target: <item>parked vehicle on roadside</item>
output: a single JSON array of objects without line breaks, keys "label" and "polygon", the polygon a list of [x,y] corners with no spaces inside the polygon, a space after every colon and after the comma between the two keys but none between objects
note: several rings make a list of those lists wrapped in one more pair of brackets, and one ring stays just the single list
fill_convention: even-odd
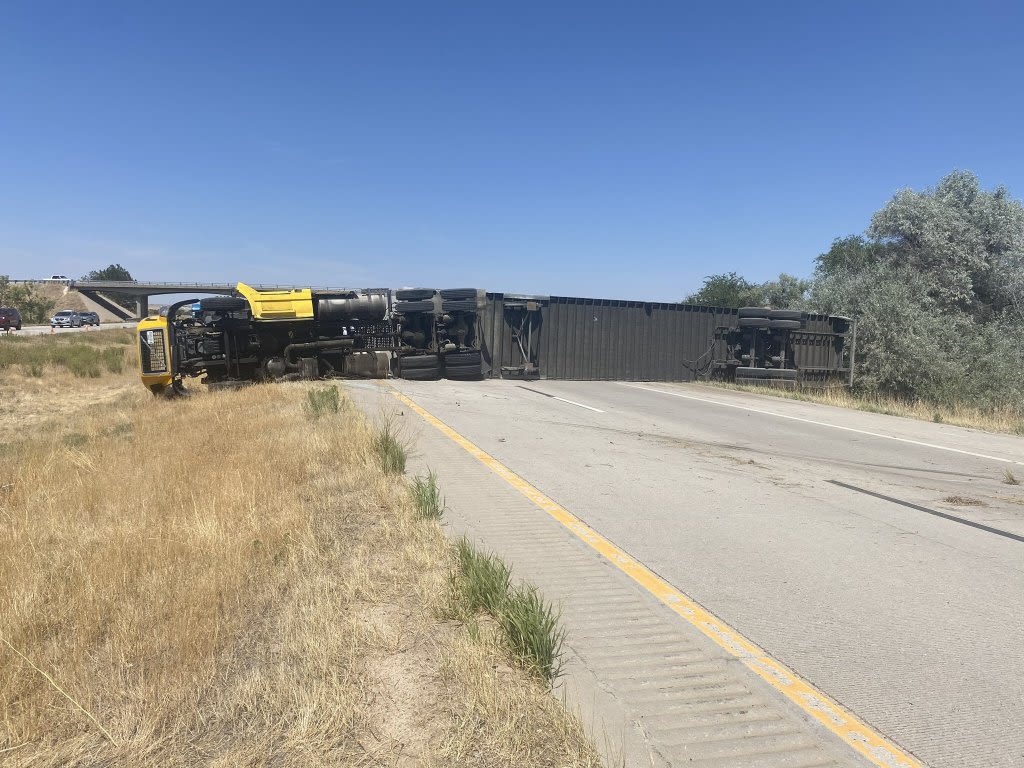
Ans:
[{"label": "parked vehicle on roadside", "polygon": [[78,312],[85,325],[99,326],[101,323],[98,313],[91,311]]},{"label": "parked vehicle on roadside", "polygon": [[55,274],[50,276],[46,281],[69,281],[70,279],[68,276]]},{"label": "parked vehicle on roadside", "polygon": [[82,327],[84,323],[82,316],[78,311],[62,310],[51,317],[50,322],[51,327]]},{"label": "parked vehicle on roadside", "polygon": [[22,319],[20,313],[16,308],[10,307],[0,307],[0,330],[6,331],[12,328],[20,331],[22,327]]}]

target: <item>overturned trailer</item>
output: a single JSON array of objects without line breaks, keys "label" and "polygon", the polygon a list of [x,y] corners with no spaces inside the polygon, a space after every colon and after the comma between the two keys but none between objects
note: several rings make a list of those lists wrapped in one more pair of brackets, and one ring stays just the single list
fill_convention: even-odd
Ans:
[{"label": "overturned trailer", "polygon": [[686,381],[713,380],[819,386],[849,382],[854,351],[854,325],[848,318],[795,311],[752,307],[737,309],[682,304],[569,297],[490,293],[480,322],[483,357],[487,375],[508,378],[539,378],[580,380]]},{"label": "overturned trailer", "polygon": [[332,377],[400,377],[413,380],[501,378],[678,381],[713,379],[794,385],[847,381],[852,365],[852,324],[845,318],[759,308],[728,309],[681,304],[487,293],[479,289],[372,289],[356,291],[261,290],[239,282],[234,295],[177,302],[138,326],[142,381],[152,392],[180,391],[186,378],[201,377],[206,384],[229,386],[240,382]]}]

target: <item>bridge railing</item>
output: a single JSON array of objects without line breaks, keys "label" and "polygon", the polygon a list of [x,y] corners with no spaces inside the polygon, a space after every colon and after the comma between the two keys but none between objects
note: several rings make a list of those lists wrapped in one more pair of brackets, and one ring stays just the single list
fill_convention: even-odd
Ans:
[{"label": "bridge railing", "polygon": [[[67,282],[70,287],[81,290],[114,291],[138,295],[159,292],[194,292],[198,293],[207,292],[223,293],[235,291],[236,283],[218,283],[134,281],[99,281],[71,280]],[[344,292],[352,289],[337,287],[320,287],[304,285],[264,284],[251,284],[257,290],[291,290],[309,288],[314,290]]]}]

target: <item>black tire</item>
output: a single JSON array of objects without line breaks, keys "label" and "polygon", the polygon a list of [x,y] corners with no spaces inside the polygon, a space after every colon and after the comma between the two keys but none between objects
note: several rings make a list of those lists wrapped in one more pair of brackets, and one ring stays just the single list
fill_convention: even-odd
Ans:
[{"label": "black tire", "polygon": [[481,366],[477,364],[475,365],[445,366],[445,377],[454,380],[473,380],[482,378],[483,374]]},{"label": "black tire", "polygon": [[419,300],[399,301],[395,303],[394,307],[395,311],[399,313],[434,312],[434,302],[428,299],[426,300]]},{"label": "black tire", "polygon": [[478,350],[470,350],[472,351],[456,352],[449,353],[444,356],[444,362],[446,367],[472,365],[480,366],[482,359],[482,353]]},{"label": "black tire", "polygon": [[739,327],[744,328],[768,328],[770,322],[766,317],[740,317],[738,321]]},{"label": "black tire", "polygon": [[767,318],[769,310],[759,307],[742,307],[738,309],[738,318]]},{"label": "black tire", "polygon": [[436,380],[440,378],[440,368],[426,368],[424,369],[403,370],[400,377],[407,380]]},{"label": "black tire", "polygon": [[768,314],[769,319],[774,320],[794,320],[798,321],[803,319],[804,313],[800,310],[771,310]]},{"label": "black tire", "polygon": [[402,289],[395,292],[396,299],[402,301],[425,300],[432,299],[435,293],[435,289]]},{"label": "black tire", "polygon": [[467,299],[476,299],[478,294],[477,289],[462,288],[464,289],[443,289],[439,291],[442,298],[446,300]]},{"label": "black tire", "polygon": [[440,369],[441,363],[439,356],[435,354],[429,354],[425,355],[417,355],[401,357],[399,368],[403,373],[410,370]]},{"label": "black tire", "polygon": [[475,297],[474,299],[462,299],[446,300],[442,301],[442,312],[477,312],[478,306]]},{"label": "black tire", "polygon": [[22,325],[20,323],[16,325],[16,330],[19,331],[22,329]]},{"label": "black tire", "polygon": [[800,330],[803,326],[802,322],[798,320],[773,319],[769,321],[769,328],[777,330]]},{"label": "black tire", "polygon": [[232,296],[217,296],[215,297],[204,298],[199,301],[201,311],[241,311],[248,308],[248,302],[243,298]]},{"label": "black tire", "polygon": [[799,375],[799,371],[792,369],[767,369],[767,378],[783,380],[796,380]]},{"label": "black tire", "polygon": [[735,369],[735,376],[738,378],[768,378],[769,369],[750,367],[742,367],[742,366]]}]

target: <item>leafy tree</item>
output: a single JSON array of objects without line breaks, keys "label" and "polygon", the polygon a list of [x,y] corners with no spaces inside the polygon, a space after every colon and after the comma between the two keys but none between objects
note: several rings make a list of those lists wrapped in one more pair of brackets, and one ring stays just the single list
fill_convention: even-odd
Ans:
[{"label": "leafy tree", "polygon": [[782,272],[775,281],[769,281],[757,286],[757,291],[760,295],[760,299],[757,303],[777,309],[801,308],[812,285],[810,280],[802,279]]},{"label": "leafy tree", "polygon": [[760,296],[757,286],[749,282],[735,272],[707,276],[701,289],[683,299],[683,303],[707,306],[713,306],[734,308],[753,305],[760,303]]},{"label": "leafy tree", "polygon": [[703,286],[700,290],[684,299],[682,303],[733,308],[748,306],[768,306],[778,309],[783,309],[800,306],[811,286],[811,282],[785,273],[780,274],[778,279],[761,284],[751,283],[735,272],[706,276]]},{"label": "leafy tree", "polygon": [[830,274],[846,271],[856,271],[874,263],[886,260],[891,245],[867,240],[863,235],[853,235],[845,238],[838,238],[834,240],[829,251],[818,256],[816,261],[819,271]]},{"label": "leafy tree", "polygon": [[0,306],[4,306],[17,308],[22,316],[23,324],[38,324],[45,323],[55,307],[55,302],[37,293],[30,284],[12,284],[8,275],[0,275]]},{"label": "leafy tree", "polygon": [[120,264],[112,264],[102,269],[91,271],[81,279],[97,281],[99,280],[116,281],[133,281],[134,279],[128,270]]},{"label": "leafy tree", "polygon": [[866,234],[835,240],[829,251],[819,256],[807,306],[825,313],[852,315],[858,322],[858,379],[862,387],[898,396],[947,403],[967,402],[982,407],[1010,406],[1024,409],[1024,235],[1024,207],[1000,187],[991,192],[982,190],[974,174],[957,171],[946,176],[935,188],[921,192],[903,189],[873,216]]},{"label": "leafy tree", "polygon": [[941,310],[963,310],[980,320],[987,320],[1006,309],[1015,298],[1006,288],[1007,281],[1020,274],[1024,261],[1024,206],[1011,198],[1003,186],[989,192],[982,190],[976,175],[965,171],[956,171],[943,178],[935,188],[921,192],[905,189],[897,193],[890,202],[873,216],[868,232],[875,242],[886,245],[885,259],[914,269],[929,281],[929,294],[935,298]]},{"label": "leafy tree", "polygon": [[[91,271],[81,279],[96,281],[102,280],[115,281],[133,281],[134,279],[128,270],[120,264],[112,264],[102,269]],[[129,297],[119,296],[114,295],[109,297],[118,304],[128,309],[134,309],[135,305],[134,300]]]}]

